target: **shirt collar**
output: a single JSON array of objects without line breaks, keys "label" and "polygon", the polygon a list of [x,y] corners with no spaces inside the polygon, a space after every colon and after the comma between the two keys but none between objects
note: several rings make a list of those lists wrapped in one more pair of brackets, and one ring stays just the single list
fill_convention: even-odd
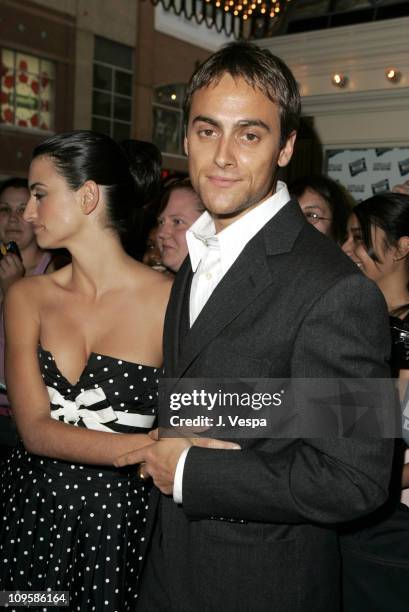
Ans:
[{"label": "shirt collar", "polygon": [[208,247],[220,249],[220,258],[223,274],[229,269],[246,245],[258,232],[290,199],[287,187],[282,181],[278,181],[275,193],[266,200],[252,209],[216,235],[214,220],[206,210],[187,231],[186,238],[193,272],[196,271]]}]

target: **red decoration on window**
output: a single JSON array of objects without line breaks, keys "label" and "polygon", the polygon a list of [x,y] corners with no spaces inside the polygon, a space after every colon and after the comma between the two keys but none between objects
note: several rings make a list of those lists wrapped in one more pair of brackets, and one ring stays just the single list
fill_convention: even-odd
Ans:
[{"label": "red decoration on window", "polygon": [[24,73],[20,73],[19,77],[19,81],[22,83],[27,83],[28,81],[28,76]]},{"label": "red decoration on window", "polygon": [[49,82],[49,78],[48,80],[47,76],[43,76],[41,80],[42,87],[45,88],[46,88]]},{"label": "red decoration on window", "polygon": [[28,124],[26,120],[24,120],[20,119],[18,122],[18,126],[23,127],[28,127]]},{"label": "red decoration on window", "polygon": [[38,95],[39,91],[39,82],[34,80],[33,80],[31,84],[32,92],[33,90],[34,94]]},{"label": "red decoration on window", "polygon": [[13,88],[15,83],[14,75],[9,75],[4,78],[4,84],[6,88]]},{"label": "red decoration on window", "polygon": [[1,64],[0,65],[0,75],[1,77],[5,76],[8,70],[8,69],[3,63]]},{"label": "red decoration on window", "polygon": [[4,114],[4,118],[6,122],[12,123],[14,119],[14,114],[11,109],[5,109]]},{"label": "red decoration on window", "polygon": [[8,103],[8,94],[5,92],[1,91],[0,94],[0,102],[1,104],[5,104]]},{"label": "red decoration on window", "polygon": [[34,114],[30,119],[31,125],[34,127],[38,127],[39,121],[39,119],[38,114]]},{"label": "red decoration on window", "polygon": [[19,65],[19,69],[23,71],[27,71],[28,65],[27,67],[27,62],[24,60],[20,60]]}]

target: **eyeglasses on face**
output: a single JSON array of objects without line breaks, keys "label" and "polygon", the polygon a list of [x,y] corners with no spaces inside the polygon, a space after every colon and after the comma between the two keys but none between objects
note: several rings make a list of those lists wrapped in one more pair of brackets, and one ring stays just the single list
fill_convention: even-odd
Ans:
[{"label": "eyeglasses on face", "polygon": [[308,212],[304,212],[304,216],[305,216],[307,221],[313,225],[317,224],[320,220],[326,220],[330,221],[333,219],[325,217],[319,215],[318,213],[307,211]]}]

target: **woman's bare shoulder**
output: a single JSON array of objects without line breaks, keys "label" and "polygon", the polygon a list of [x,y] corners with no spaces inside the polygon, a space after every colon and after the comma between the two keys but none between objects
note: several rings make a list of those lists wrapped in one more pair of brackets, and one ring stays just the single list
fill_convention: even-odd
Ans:
[{"label": "woman's bare shoulder", "polygon": [[64,280],[68,279],[70,271],[65,268],[71,268],[71,265],[49,274],[45,274],[21,278],[12,285],[7,292],[6,299],[8,301],[21,298],[30,299],[41,300],[48,296],[50,291],[55,291],[56,287],[64,284]]}]

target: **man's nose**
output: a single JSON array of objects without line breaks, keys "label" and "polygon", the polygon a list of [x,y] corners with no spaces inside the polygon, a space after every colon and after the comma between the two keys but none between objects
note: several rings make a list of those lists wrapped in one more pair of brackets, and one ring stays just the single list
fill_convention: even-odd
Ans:
[{"label": "man's nose", "polygon": [[235,166],[236,164],[234,150],[234,144],[231,138],[227,137],[222,137],[218,142],[218,144],[215,155],[215,161],[216,165],[223,169],[227,167]]}]

